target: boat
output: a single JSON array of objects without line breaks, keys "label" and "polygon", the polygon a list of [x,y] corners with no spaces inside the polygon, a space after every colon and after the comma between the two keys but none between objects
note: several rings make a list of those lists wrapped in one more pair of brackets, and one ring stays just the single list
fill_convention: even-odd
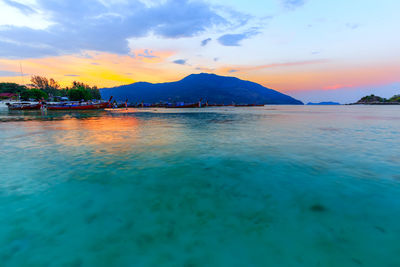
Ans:
[{"label": "boat", "polygon": [[20,101],[10,100],[12,101],[8,100],[0,100],[0,108],[7,108],[10,106],[8,105],[20,103]]},{"label": "boat", "polygon": [[47,110],[93,110],[104,109],[110,106],[110,101],[111,103],[112,96],[111,96],[108,102],[101,102],[97,103],[87,102],[66,102],[54,104],[50,104],[46,105]]},{"label": "boat", "polygon": [[7,103],[9,110],[40,110],[42,106],[42,104],[41,102],[37,103],[23,102],[18,102],[16,103]]}]

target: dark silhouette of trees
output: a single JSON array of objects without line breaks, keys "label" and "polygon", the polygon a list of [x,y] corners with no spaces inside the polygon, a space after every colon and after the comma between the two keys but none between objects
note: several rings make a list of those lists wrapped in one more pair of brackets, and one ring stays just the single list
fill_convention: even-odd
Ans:
[{"label": "dark silhouette of trees", "polygon": [[58,96],[60,95],[59,88],[60,90],[60,85],[52,78],[48,79],[45,77],[40,76],[36,75],[33,75],[31,78],[31,82],[33,87],[37,89],[43,90],[45,92],[50,96]]},{"label": "dark silhouette of trees", "polygon": [[48,94],[44,91],[40,89],[32,88],[34,89],[25,90],[27,91],[22,92],[20,96],[22,100],[30,100],[28,99],[40,100],[44,99],[44,100],[48,98]]},{"label": "dark silhouette of trees", "polygon": [[71,88],[67,88],[67,92],[69,99],[73,101],[86,100],[84,101],[95,99],[101,99],[100,91],[98,90],[97,86],[95,86],[91,87],[91,86],[81,82],[75,81],[74,81]]},{"label": "dark silhouette of trees", "polygon": [[102,98],[99,89],[95,86],[91,87],[91,86],[82,82],[76,81],[73,82],[71,87],[62,88],[57,81],[52,78],[48,79],[46,77],[35,75],[31,76],[31,85],[32,89],[29,89],[25,86],[14,83],[0,83],[0,93],[7,93],[20,94],[21,98],[25,100],[32,99],[39,100],[43,98],[46,99],[49,97],[61,97],[68,96],[70,100],[75,101],[85,100],[85,101],[94,99],[98,100]]},{"label": "dark silhouette of trees", "polygon": [[27,87],[23,85],[21,85],[14,83],[0,83],[0,93],[11,93],[16,94],[21,93],[27,90]]}]

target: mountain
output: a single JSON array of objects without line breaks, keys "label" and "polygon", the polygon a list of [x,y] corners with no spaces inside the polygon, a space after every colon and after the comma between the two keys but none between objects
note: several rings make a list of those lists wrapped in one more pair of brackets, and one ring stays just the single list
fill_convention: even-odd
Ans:
[{"label": "mountain", "polygon": [[100,90],[103,99],[107,99],[112,95],[118,101],[124,101],[128,98],[130,103],[139,102],[151,103],[166,102],[178,102],[193,103],[197,102],[201,99],[206,100],[210,103],[225,104],[232,104],[232,102],[239,104],[295,104],[302,105],[302,102],[291,97],[253,82],[241,80],[234,77],[228,77],[211,74],[202,73],[200,74],[192,74],[177,82],[161,83],[154,84],[145,82],[139,82],[127,85],[111,88],[104,88]]},{"label": "mountain", "polygon": [[341,105],[341,104],[337,102],[333,102],[327,101],[329,102],[324,102],[314,103],[310,102],[306,105]]}]

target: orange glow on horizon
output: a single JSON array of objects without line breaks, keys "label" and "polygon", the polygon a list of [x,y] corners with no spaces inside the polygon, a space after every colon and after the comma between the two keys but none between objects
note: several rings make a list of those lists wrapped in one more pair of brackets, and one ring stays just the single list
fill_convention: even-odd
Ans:
[{"label": "orange glow on horizon", "polygon": [[[39,75],[54,79],[59,82],[62,87],[68,86],[75,80],[100,87],[111,87],[129,84],[139,81],[154,82],[167,82],[176,81],[191,73],[197,73],[203,70],[226,76],[233,76],[246,80],[252,81],[282,92],[314,90],[335,90],[341,88],[381,85],[400,81],[400,65],[390,64],[377,66],[374,62],[362,65],[338,63],[325,60],[316,60],[248,66],[231,66],[221,65],[214,68],[202,68],[189,65],[174,65],[169,58],[176,53],[172,51],[155,51],[143,49],[132,51],[132,56],[89,51],[82,55],[69,55],[45,58],[17,60],[7,59],[0,59],[0,69],[20,73],[20,62],[24,73],[31,75]],[[26,75],[22,78],[17,75],[13,77],[1,77],[2,82],[29,83],[30,77]]]},{"label": "orange glow on horizon", "polygon": [[[19,75],[12,77],[1,77],[3,82],[30,83],[30,75],[38,75],[53,78],[63,87],[69,86],[74,81],[79,81],[100,87],[110,87],[128,84],[140,81],[146,81],[163,82],[162,77],[171,76],[172,72],[162,66],[165,59],[173,55],[173,52],[169,51],[152,52],[151,56],[146,56],[143,50],[134,51],[135,56],[123,55],[119,55],[107,53],[87,52],[85,56],[77,55],[70,55],[46,58],[17,60],[9,59],[0,59],[0,69],[20,73],[20,62],[25,76],[21,78]],[[160,77],[154,76],[155,71]]]},{"label": "orange glow on horizon", "polygon": [[391,83],[400,82],[400,66],[392,65],[381,66],[378,68],[372,64],[368,66],[329,66],[329,68],[318,68],[318,65],[314,66],[310,65],[288,69],[258,69],[254,71],[243,71],[232,73],[239,78],[259,83],[266,87],[277,90],[282,92],[293,91],[322,90],[334,90],[344,88],[349,88],[369,86],[377,86]]}]

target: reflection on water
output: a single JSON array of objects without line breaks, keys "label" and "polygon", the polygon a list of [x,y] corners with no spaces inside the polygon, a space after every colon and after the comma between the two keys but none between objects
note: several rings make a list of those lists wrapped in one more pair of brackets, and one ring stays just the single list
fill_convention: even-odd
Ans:
[{"label": "reflection on water", "polygon": [[198,110],[140,109],[73,112],[12,112],[0,109],[0,262],[5,266],[222,266],[399,266],[400,210],[399,165],[400,107],[374,107],[350,106],[320,107],[271,106],[251,108],[214,108]]},{"label": "reflection on water", "polygon": [[[49,127],[49,130],[60,131],[54,137],[54,143],[66,146],[96,146],[100,151],[104,151],[107,149],[117,147],[121,149],[114,151],[117,153],[129,149],[129,145],[131,143],[135,141],[138,123],[137,118],[124,116],[115,118],[111,117],[81,119],[73,118],[66,120],[62,120],[57,127]],[[123,141],[129,139],[129,144],[127,143]]]}]

